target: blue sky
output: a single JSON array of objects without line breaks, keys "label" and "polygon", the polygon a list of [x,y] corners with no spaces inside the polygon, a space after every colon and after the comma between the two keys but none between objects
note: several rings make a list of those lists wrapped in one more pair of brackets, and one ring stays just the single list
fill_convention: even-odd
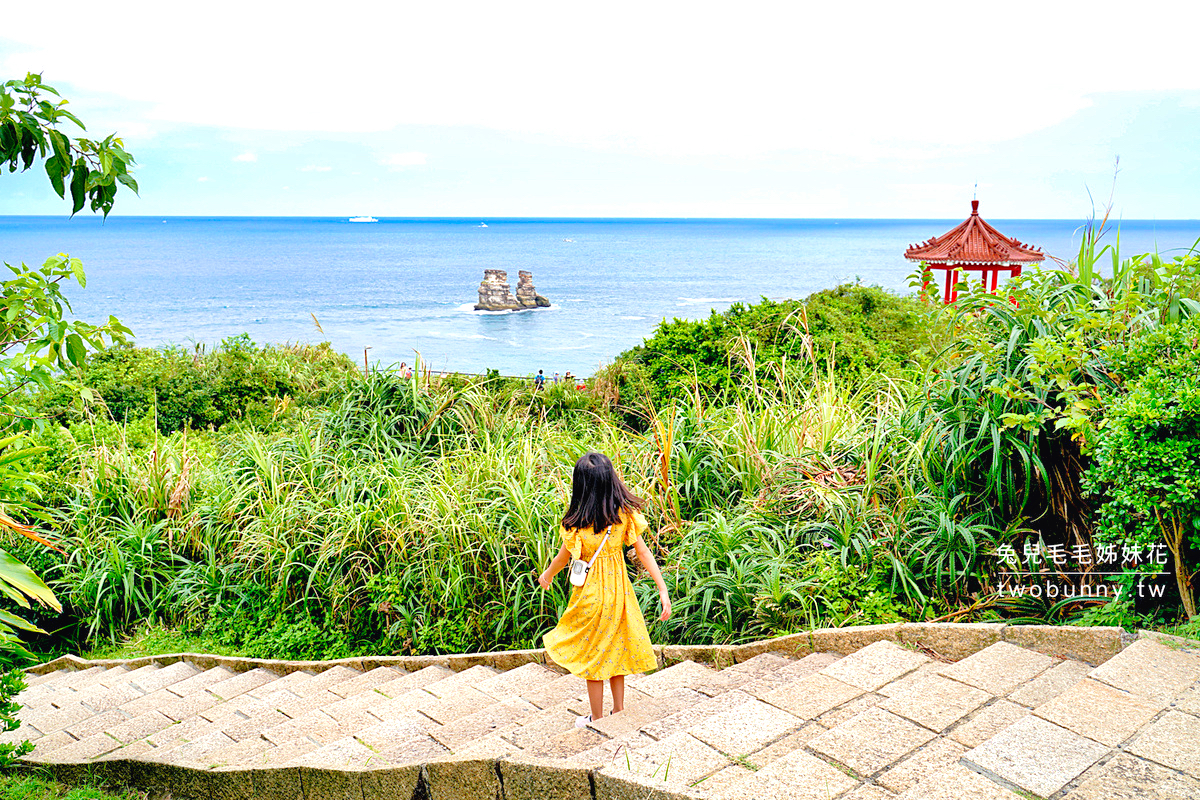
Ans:
[{"label": "blue sky", "polygon": [[[1172,24],[1164,25],[1154,2],[1132,15],[1127,4],[1070,4],[1008,2],[1001,20],[982,4],[920,3],[875,12],[771,3],[714,6],[617,2],[599,6],[536,3],[418,6],[361,2],[345,15],[276,14],[266,5],[215,1],[199,12],[140,2],[128,3],[126,43],[97,59],[86,28],[32,26],[0,37],[0,76],[17,77],[32,69],[61,90],[96,135],[119,131],[140,163],[141,196],[121,198],[117,213],[157,215],[585,216],[960,217],[977,183],[983,213],[992,218],[1081,218],[1109,195],[1115,157],[1120,156],[1115,212],[1131,220],[1200,218],[1200,78],[1187,37],[1200,13],[1172,4]],[[63,213],[42,174],[4,175],[0,188],[0,214]],[[1110,53],[1116,35],[1135,46],[1125,56]]]}]

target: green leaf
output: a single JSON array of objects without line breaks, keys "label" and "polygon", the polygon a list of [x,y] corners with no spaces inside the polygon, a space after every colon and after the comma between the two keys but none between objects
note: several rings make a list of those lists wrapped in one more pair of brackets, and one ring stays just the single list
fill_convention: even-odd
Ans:
[{"label": "green leaf", "polygon": [[28,596],[33,598],[53,608],[57,611],[61,611],[62,607],[52,591],[43,581],[26,566],[6,551],[0,549],[0,581]]},{"label": "green leaf", "polygon": [[66,344],[67,356],[71,363],[77,367],[84,367],[86,356],[86,348],[80,336],[75,333],[71,333],[66,338]]},{"label": "green leaf", "polygon": [[17,629],[40,634],[45,634],[46,632],[34,625],[4,610],[0,609],[0,623],[4,624]]},{"label": "green leaf", "polygon": [[70,148],[67,137],[57,130],[53,130],[49,132],[49,136],[53,150],[58,159],[64,166],[71,163]]},{"label": "green leaf", "polygon": [[86,288],[86,275],[84,271],[81,258],[70,258],[69,265],[75,278],[82,288]]},{"label": "green leaf", "polygon": [[53,156],[45,161],[45,168],[53,189],[61,197],[65,197],[65,186],[63,178],[63,170],[57,156]]},{"label": "green leaf", "polygon": [[88,175],[88,171],[85,160],[81,157],[76,163],[73,170],[71,184],[72,206],[72,216],[83,208],[86,201],[85,189]]}]

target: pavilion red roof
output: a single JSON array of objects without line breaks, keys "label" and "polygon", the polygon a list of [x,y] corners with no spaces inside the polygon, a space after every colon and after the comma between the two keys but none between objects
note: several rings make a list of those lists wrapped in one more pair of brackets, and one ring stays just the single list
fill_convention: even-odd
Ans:
[{"label": "pavilion red roof", "polygon": [[978,215],[978,200],[972,200],[972,215],[965,221],[940,237],[934,237],[919,245],[912,245],[905,251],[905,257],[910,260],[932,264],[979,265],[1011,265],[1037,263],[1045,260],[1045,254],[1041,250],[1002,234]]}]

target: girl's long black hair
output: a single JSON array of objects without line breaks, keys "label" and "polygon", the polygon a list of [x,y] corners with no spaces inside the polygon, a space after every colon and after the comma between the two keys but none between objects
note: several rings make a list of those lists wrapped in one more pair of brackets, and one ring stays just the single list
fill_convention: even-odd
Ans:
[{"label": "girl's long black hair", "polygon": [[644,502],[632,493],[617,474],[610,459],[602,453],[590,451],[578,460],[573,471],[571,501],[566,514],[562,520],[563,527],[569,529],[593,528],[596,534],[620,521],[620,514],[623,509],[640,509]]}]

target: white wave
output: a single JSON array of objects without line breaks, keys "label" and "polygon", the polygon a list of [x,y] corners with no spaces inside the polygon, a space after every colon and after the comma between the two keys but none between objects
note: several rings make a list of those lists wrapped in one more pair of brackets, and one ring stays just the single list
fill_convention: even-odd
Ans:
[{"label": "white wave", "polygon": [[428,331],[425,335],[431,338],[462,340],[487,340],[498,341],[498,338],[480,334],[467,334],[452,332],[445,333],[437,331]]},{"label": "white wave", "polygon": [[629,321],[637,320],[641,320],[646,318],[642,316],[619,316],[619,319],[624,320],[631,320]]},{"label": "white wave", "polygon": [[685,305],[708,304],[729,302],[730,303],[739,301],[742,298],[695,298],[679,297],[677,305]]}]

